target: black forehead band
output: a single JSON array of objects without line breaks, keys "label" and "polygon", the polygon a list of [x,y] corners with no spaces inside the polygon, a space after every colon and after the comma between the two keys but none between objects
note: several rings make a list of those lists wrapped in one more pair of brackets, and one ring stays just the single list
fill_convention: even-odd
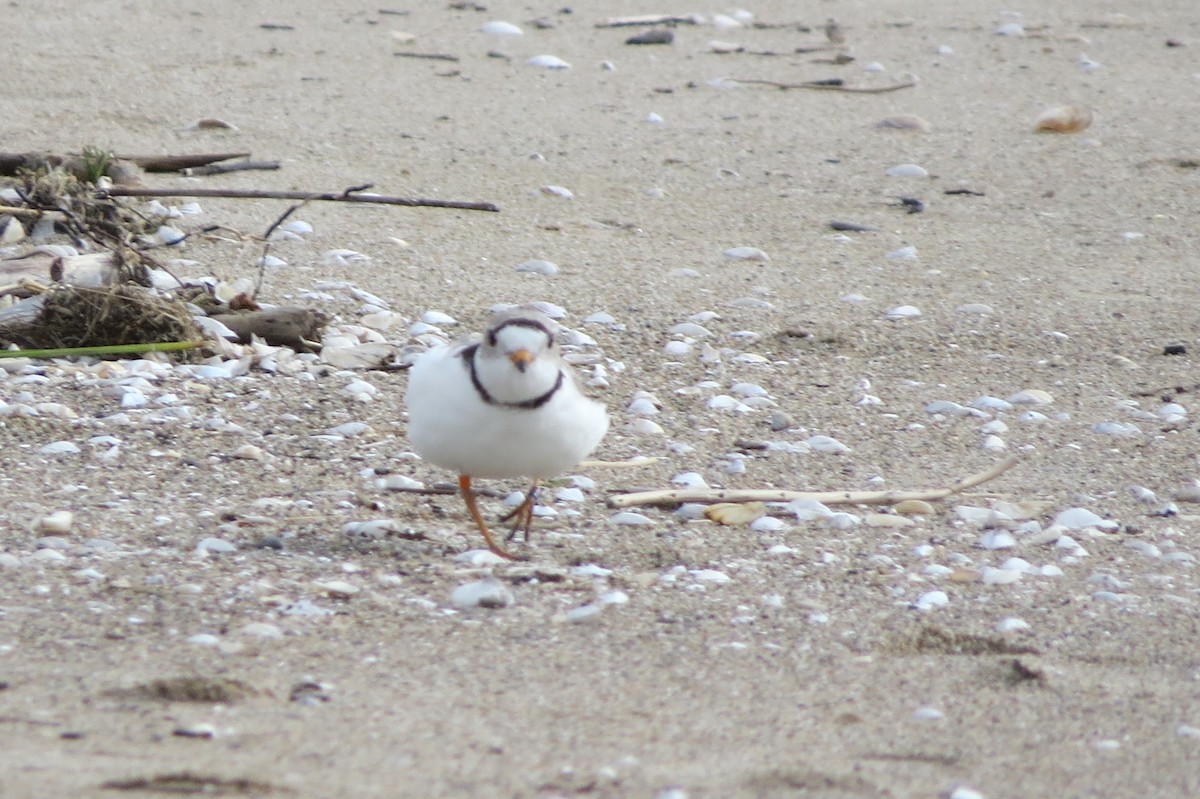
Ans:
[{"label": "black forehead band", "polygon": [[554,335],[544,324],[535,319],[520,317],[514,317],[503,322],[490,330],[487,335],[487,342],[489,346],[495,347],[497,343],[497,336],[498,332],[506,327],[522,327],[542,331],[546,336],[549,343],[553,344],[554,340]]}]

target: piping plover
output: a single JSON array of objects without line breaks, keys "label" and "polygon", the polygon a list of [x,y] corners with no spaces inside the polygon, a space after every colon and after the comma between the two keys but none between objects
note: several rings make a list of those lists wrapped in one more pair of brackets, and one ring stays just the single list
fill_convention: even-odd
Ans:
[{"label": "piping plover", "polygon": [[432,350],[419,357],[409,372],[406,399],[408,414],[408,435],[418,455],[433,463],[458,473],[460,489],[469,512],[491,551],[508,559],[515,558],[494,539],[480,513],[471,478],[501,479],[520,477],[532,478],[533,485],[521,505],[504,519],[515,519],[512,534],[523,528],[527,540],[538,481],[561,474],[590,454],[606,433],[609,423],[605,406],[583,395],[572,368],[561,359],[555,335],[556,324],[539,312],[519,306],[496,315],[481,340],[456,343]]}]

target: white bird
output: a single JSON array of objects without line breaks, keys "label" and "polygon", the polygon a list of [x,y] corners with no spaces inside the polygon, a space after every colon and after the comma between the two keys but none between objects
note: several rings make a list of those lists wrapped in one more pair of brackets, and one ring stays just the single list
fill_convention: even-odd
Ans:
[{"label": "white bird", "polygon": [[583,395],[572,368],[561,359],[555,335],[556,324],[539,312],[519,306],[496,315],[480,341],[454,343],[422,354],[410,370],[406,395],[409,438],[420,457],[459,474],[459,486],[469,512],[491,551],[508,559],[515,558],[494,540],[480,513],[471,478],[502,479],[520,477],[532,478],[533,485],[521,505],[504,519],[516,518],[510,538],[521,528],[527,539],[538,482],[559,475],[589,455],[607,432],[609,422],[605,406]]}]

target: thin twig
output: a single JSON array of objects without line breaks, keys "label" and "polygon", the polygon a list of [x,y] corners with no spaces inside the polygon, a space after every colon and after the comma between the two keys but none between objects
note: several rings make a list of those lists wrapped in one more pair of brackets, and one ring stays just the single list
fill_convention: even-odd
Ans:
[{"label": "thin twig", "polygon": [[308,199],[291,206],[269,226],[264,234],[264,249],[259,261],[259,267],[255,286],[250,299],[255,302],[264,280],[267,257],[271,246],[271,234],[296,211],[308,203]]},{"label": "thin twig", "polygon": [[410,207],[430,207],[499,212],[499,207],[493,203],[410,198],[370,194],[320,193],[297,191],[250,190],[199,188],[189,188],[173,189],[116,186],[98,191],[99,196],[166,197],[177,197],[181,196],[238,199],[316,200],[325,201],[394,205]]},{"label": "thin twig", "polygon": [[788,502],[796,500],[813,500],[824,504],[851,505],[864,504],[871,505],[892,504],[906,500],[933,500],[945,498],[994,479],[1016,464],[1020,458],[1013,456],[986,470],[959,480],[948,487],[902,491],[850,491],[806,492],[782,490],[726,490],[694,489],[648,491],[617,495],[609,498],[608,504],[616,509],[642,505],[671,506],[687,503],[701,503]]},{"label": "thin twig", "polygon": [[425,53],[401,51],[393,52],[393,56],[417,59],[439,60],[444,61],[457,62],[461,59],[455,55],[436,53]]},{"label": "thin twig", "polygon": [[917,85],[916,80],[910,80],[884,86],[874,87],[847,86],[837,82],[809,81],[798,83],[788,83],[759,79],[746,79],[730,78],[730,80],[738,83],[764,85],[782,89],[807,89],[853,93],[885,93],[913,87]]}]

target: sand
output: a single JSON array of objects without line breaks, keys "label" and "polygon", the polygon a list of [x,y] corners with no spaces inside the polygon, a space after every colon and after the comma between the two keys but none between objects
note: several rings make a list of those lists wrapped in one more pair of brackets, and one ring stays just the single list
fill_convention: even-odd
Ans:
[{"label": "sand", "polygon": [[[587,502],[535,532],[528,563],[492,568],[516,598],[508,609],[452,609],[450,591],[484,572],[453,557],[480,544],[458,498],[386,493],[361,473],[370,468],[433,483],[453,477],[405,455],[402,371],[364,372],[381,393],[365,405],[341,393],[350,377],[252,379],[171,387],[195,416],[176,425],[107,424],[119,401],[95,385],[0,378],[0,399],[68,404],[82,421],[0,416],[0,524],[11,565],[0,569],[0,796],[156,795],[170,786],[249,796],[1142,797],[1200,793],[1197,510],[1152,515],[1197,477],[1197,421],[1150,418],[1167,399],[1194,411],[1197,341],[1195,174],[1197,99],[1197,14],[1187,1],[1099,9],[1079,0],[1024,11],[1025,37],[992,36],[1002,7],[984,3],[762,2],[750,8],[768,29],[677,26],[673,45],[625,46],[630,30],[595,27],[607,15],[714,9],[618,2],[560,8],[494,1],[483,11],[411,2],[386,15],[377,3],[137,3],[96,0],[67,12],[42,2],[9,2],[0,17],[8,44],[0,137],[7,151],[105,146],[125,155],[244,150],[283,168],[200,179],[149,175],[146,185],[332,191],[369,182],[384,194],[497,203],[500,213],[311,204],[297,212],[316,232],[272,249],[290,265],[268,273],[263,299],[316,306],[352,323],[361,302],[304,297],[320,281],[351,281],[411,319],[433,308],[478,331],[494,303],[545,300],[566,308],[564,323],[593,335],[608,364],[613,428],[597,458],[660,457],[654,466],[583,469],[598,485]],[[652,509],[648,528],[609,524],[608,492],[663,487],[684,470],[730,488],[848,489],[938,487],[1012,455],[1021,459],[1009,472],[904,528],[793,523],[778,533],[680,520]],[[1063,510],[1082,506],[1119,525],[1111,533],[1072,532],[1087,555],[1043,543],[990,552],[954,506],[1030,502],[1044,528]],[[261,232],[287,207],[278,201],[204,200],[200,224],[226,225],[226,239],[188,242],[193,274],[252,275]],[[1001,412],[1003,452],[983,449],[982,418],[929,416],[924,405],[1029,390],[1050,392],[1041,424]],[[760,383],[797,428],[771,432],[767,411],[733,414],[676,391],[703,381]],[[706,309],[721,365],[663,355],[670,327]],[[916,74],[917,87],[877,94],[709,85],[720,78],[884,84]],[[1034,135],[1033,118],[1060,103],[1092,107],[1096,122],[1079,135]],[[37,559],[35,520],[60,509],[76,514],[61,563]],[[625,407],[637,390],[661,400],[663,436],[633,436]],[[817,42],[829,14],[846,28],[850,65],[792,51]],[[1063,573],[986,586],[975,575],[1016,556]],[[801,441],[819,433],[846,444],[845,454],[766,453],[746,441]],[[355,541],[342,525],[380,517],[425,540]],[[566,616],[608,590],[629,598],[578,624]],[[876,129],[877,121],[904,112],[929,121],[925,135]],[[367,421],[370,432],[336,444],[311,437],[345,421]],[[489,19],[522,24],[519,40],[477,34]],[[329,266],[321,256],[334,247],[366,253],[370,262]],[[93,435],[120,437],[121,457],[99,461]],[[781,55],[709,53],[714,38]],[[553,278],[515,272],[533,257],[559,265]],[[237,544],[234,554],[196,555],[209,535]],[[76,440],[82,454],[48,459],[41,445]],[[879,227],[836,240],[832,219]],[[759,247],[769,261],[729,261],[723,251]],[[560,72],[525,65],[543,53],[573,64]],[[887,177],[887,168],[920,164],[928,178]],[[913,602],[940,589],[949,603],[923,612]],[[917,319],[890,321],[885,312],[903,304],[921,309]],[[347,600],[314,582],[337,580],[359,589]],[[1138,426],[1128,437],[1095,432],[1105,421]],[[621,328],[582,324],[594,311],[610,312]],[[399,58],[395,51],[452,54],[458,61]],[[201,118],[222,118],[237,129],[189,129]],[[149,690],[146,684],[184,676],[192,687]],[[746,455],[744,475],[726,472],[729,452]],[[1138,503],[1130,484],[1156,491],[1159,503]],[[265,453],[261,461],[231,456],[247,442]],[[203,419],[219,416],[242,431],[204,429]],[[926,210],[909,215],[897,197],[920,197]],[[586,563],[612,572],[604,579],[571,570]],[[997,632],[1012,617],[1029,629]],[[886,257],[910,245],[917,259]],[[255,548],[268,535],[284,549]]]}]

